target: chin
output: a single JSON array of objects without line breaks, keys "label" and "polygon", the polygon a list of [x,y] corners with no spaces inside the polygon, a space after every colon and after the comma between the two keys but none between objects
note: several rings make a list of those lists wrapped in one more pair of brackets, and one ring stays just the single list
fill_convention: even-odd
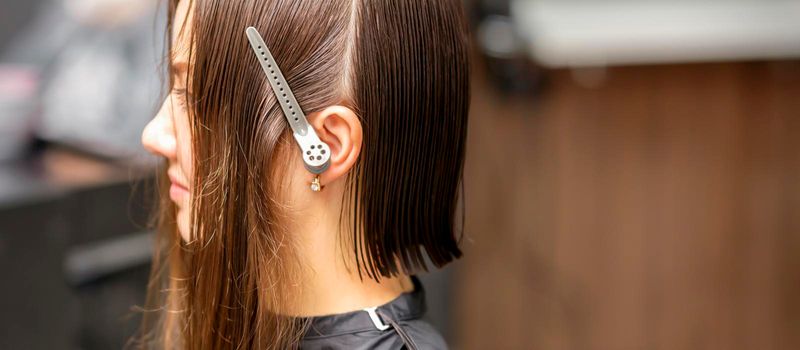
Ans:
[{"label": "chin", "polygon": [[177,216],[177,229],[184,243],[188,243],[190,236],[190,220],[188,210],[184,209],[180,209]]}]

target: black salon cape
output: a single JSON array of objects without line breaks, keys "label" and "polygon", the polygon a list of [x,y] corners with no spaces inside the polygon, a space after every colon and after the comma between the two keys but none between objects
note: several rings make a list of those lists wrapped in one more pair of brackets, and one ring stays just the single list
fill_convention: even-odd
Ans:
[{"label": "black salon cape", "polygon": [[377,308],[376,312],[383,324],[390,327],[382,331],[378,329],[370,317],[368,312],[363,310],[333,315],[315,317],[311,319],[310,327],[301,343],[301,349],[314,350],[328,350],[339,349],[358,350],[375,349],[379,350],[390,349],[407,349],[412,350],[447,349],[447,345],[439,333],[429,324],[421,319],[426,310],[425,297],[425,292],[419,280],[412,276],[415,291],[408,293],[404,293],[392,301]]}]

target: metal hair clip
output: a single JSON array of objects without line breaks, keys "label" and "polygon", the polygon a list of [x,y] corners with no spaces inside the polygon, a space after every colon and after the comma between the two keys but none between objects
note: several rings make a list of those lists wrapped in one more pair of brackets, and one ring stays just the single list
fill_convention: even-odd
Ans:
[{"label": "metal hair clip", "polygon": [[[320,140],[313,128],[309,125],[305,116],[279,68],[277,63],[257,30],[253,27],[247,27],[246,33],[252,48],[268,78],[270,84],[289,124],[292,129],[295,138],[302,152],[305,168],[314,174],[319,174],[325,171],[330,164],[330,149],[328,145]],[[317,192],[321,187],[316,176],[316,186],[312,183],[311,188]]]}]

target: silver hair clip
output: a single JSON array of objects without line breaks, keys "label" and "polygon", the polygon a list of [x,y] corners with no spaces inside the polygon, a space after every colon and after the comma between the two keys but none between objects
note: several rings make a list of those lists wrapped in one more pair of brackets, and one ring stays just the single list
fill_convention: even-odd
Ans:
[{"label": "silver hair clip", "polygon": [[[246,28],[246,33],[252,48],[268,78],[270,84],[289,124],[292,129],[295,138],[302,152],[305,168],[314,174],[319,174],[325,171],[330,164],[330,149],[328,145],[320,140],[313,128],[309,125],[305,116],[279,68],[277,63],[257,30],[253,26]],[[321,188],[317,181],[317,187]]]}]

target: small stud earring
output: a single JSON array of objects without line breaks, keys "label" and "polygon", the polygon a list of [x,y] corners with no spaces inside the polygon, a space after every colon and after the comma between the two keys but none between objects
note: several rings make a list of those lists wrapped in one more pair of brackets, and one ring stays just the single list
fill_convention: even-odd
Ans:
[{"label": "small stud earring", "polygon": [[316,175],[312,181],[310,187],[313,192],[320,192],[322,188],[321,184],[320,183],[319,175]]}]

